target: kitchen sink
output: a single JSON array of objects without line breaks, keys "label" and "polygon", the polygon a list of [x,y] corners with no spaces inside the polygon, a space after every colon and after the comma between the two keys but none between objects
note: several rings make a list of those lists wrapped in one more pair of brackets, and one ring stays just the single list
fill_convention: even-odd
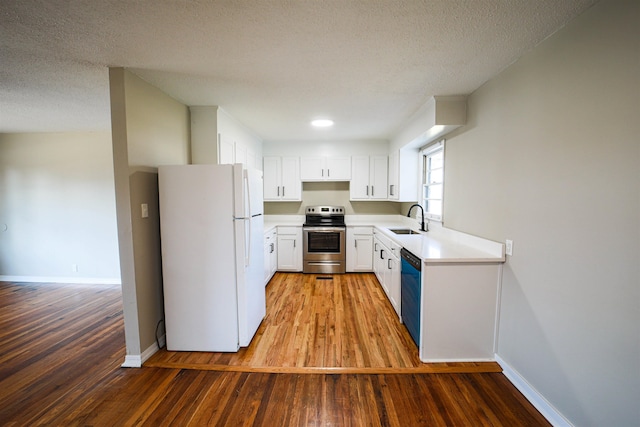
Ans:
[{"label": "kitchen sink", "polygon": [[396,234],[406,235],[411,234],[421,234],[417,231],[416,231],[409,229],[390,229],[388,230]]}]

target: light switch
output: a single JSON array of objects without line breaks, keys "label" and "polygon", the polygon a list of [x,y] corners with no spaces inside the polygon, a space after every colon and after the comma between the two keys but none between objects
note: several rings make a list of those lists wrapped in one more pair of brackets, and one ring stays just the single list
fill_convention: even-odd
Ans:
[{"label": "light switch", "polygon": [[144,203],[142,204],[141,205],[141,214],[142,218],[146,218],[149,216],[148,209],[148,204]]}]

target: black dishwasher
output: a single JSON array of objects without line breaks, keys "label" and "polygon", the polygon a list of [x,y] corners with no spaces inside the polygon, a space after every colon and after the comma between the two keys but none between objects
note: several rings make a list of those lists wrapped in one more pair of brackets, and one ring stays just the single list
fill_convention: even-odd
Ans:
[{"label": "black dishwasher", "polygon": [[401,314],[402,320],[409,332],[415,343],[419,348],[420,342],[420,333],[421,279],[421,259],[402,247],[401,252]]}]

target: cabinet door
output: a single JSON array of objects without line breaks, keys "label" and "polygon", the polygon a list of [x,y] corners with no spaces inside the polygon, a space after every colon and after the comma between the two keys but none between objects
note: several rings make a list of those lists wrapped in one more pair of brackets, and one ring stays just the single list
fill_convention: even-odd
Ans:
[{"label": "cabinet door", "polygon": [[272,233],[270,253],[270,276],[273,276],[277,270],[278,266],[278,256],[277,249],[278,251],[277,240],[277,232],[274,230]]},{"label": "cabinet door", "polygon": [[395,257],[389,258],[389,293],[388,297],[398,316],[401,316],[401,309],[400,305],[401,289],[400,285],[401,283],[401,264],[399,259]]},{"label": "cabinet door", "polygon": [[264,200],[280,200],[281,196],[280,194],[281,180],[281,159],[278,157],[264,157],[263,162],[263,179],[264,195],[263,193]]},{"label": "cabinet door", "polygon": [[277,234],[276,229],[264,234],[264,264],[265,286],[277,270]]},{"label": "cabinet door", "polygon": [[[389,185],[393,184],[393,195],[390,194],[390,199],[406,202],[419,200],[420,196],[419,175],[419,170],[420,156],[417,149],[400,149],[393,154],[398,158],[389,169],[390,180]],[[392,172],[391,167],[397,168]]]},{"label": "cabinet door", "polygon": [[350,157],[330,157],[326,159],[326,165],[325,170],[323,174],[326,180],[337,181],[343,181],[351,179],[351,161]]},{"label": "cabinet door", "polygon": [[355,258],[354,271],[364,271],[369,272],[373,270],[372,260],[372,256],[373,238],[371,235],[356,235],[354,240],[355,250],[356,248]]},{"label": "cabinet door", "polygon": [[286,227],[286,234],[281,234],[279,229],[277,239],[278,265],[278,270],[289,271],[302,271],[302,227]]},{"label": "cabinet door", "polygon": [[278,270],[292,271],[296,271],[296,259],[295,254],[297,245],[300,243],[295,241],[297,240],[295,235],[278,235],[277,241],[278,243]]},{"label": "cabinet door", "polygon": [[351,179],[351,161],[350,157],[303,157],[300,159],[301,175],[301,181],[347,181]]},{"label": "cabinet door", "polygon": [[218,134],[218,164],[234,164],[234,145],[232,141],[225,137],[221,134]]},{"label": "cabinet door", "polygon": [[353,227],[346,227],[346,241],[345,245],[346,249],[346,272],[354,272],[356,263],[357,253],[354,231]]},{"label": "cabinet door", "polygon": [[352,156],[352,175],[350,185],[350,199],[355,200],[365,200],[369,198],[369,156]]},{"label": "cabinet door", "polygon": [[374,236],[373,266],[374,272],[378,280],[384,289],[384,274],[386,267],[385,262],[385,248],[382,244],[379,239]]},{"label": "cabinet door", "polygon": [[294,201],[300,201],[301,199],[302,186],[300,178],[300,160],[296,157],[282,157],[282,163],[281,196],[281,200]]},{"label": "cabinet door", "polygon": [[347,227],[346,248],[346,268],[347,272],[355,272],[359,271],[366,272],[373,272],[373,237],[371,227]]},{"label": "cabinet door", "polygon": [[388,200],[398,200],[399,198],[398,184],[399,178],[399,150],[395,150],[389,154],[388,175]]},{"label": "cabinet door", "polygon": [[300,179],[303,181],[321,181],[325,179],[324,172],[324,165],[325,159],[322,157],[301,157],[300,160]]},{"label": "cabinet door", "polygon": [[256,156],[254,151],[250,149],[247,149],[246,160],[246,164],[248,169],[259,169],[260,165],[256,162]]},{"label": "cabinet door", "polygon": [[268,282],[271,276],[270,256],[271,244],[269,237],[269,233],[266,233],[264,240],[264,281],[265,287]]},{"label": "cabinet door", "polygon": [[243,144],[236,142],[235,141],[234,148],[234,163],[240,163],[246,166],[248,164],[247,157],[247,149]]},{"label": "cabinet door", "polygon": [[389,295],[389,286],[390,278],[389,280],[390,273],[388,267],[388,262],[390,255],[388,250],[384,245],[380,247],[379,256],[377,260],[379,266],[379,280],[388,298]]},{"label": "cabinet door", "polygon": [[379,200],[387,200],[387,181],[388,183],[387,175],[388,169],[387,165],[388,161],[386,156],[375,156],[370,158],[370,173],[369,184],[371,189],[370,194],[370,199]]}]

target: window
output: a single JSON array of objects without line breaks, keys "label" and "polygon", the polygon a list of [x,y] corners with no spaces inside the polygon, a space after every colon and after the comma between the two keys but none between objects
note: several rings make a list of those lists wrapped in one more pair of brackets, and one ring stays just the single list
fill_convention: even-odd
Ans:
[{"label": "window", "polygon": [[442,221],[443,211],[444,177],[444,139],[422,149],[421,154],[423,158],[422,200],[422,205],[424,209],[426,218],[437,221]]}]

